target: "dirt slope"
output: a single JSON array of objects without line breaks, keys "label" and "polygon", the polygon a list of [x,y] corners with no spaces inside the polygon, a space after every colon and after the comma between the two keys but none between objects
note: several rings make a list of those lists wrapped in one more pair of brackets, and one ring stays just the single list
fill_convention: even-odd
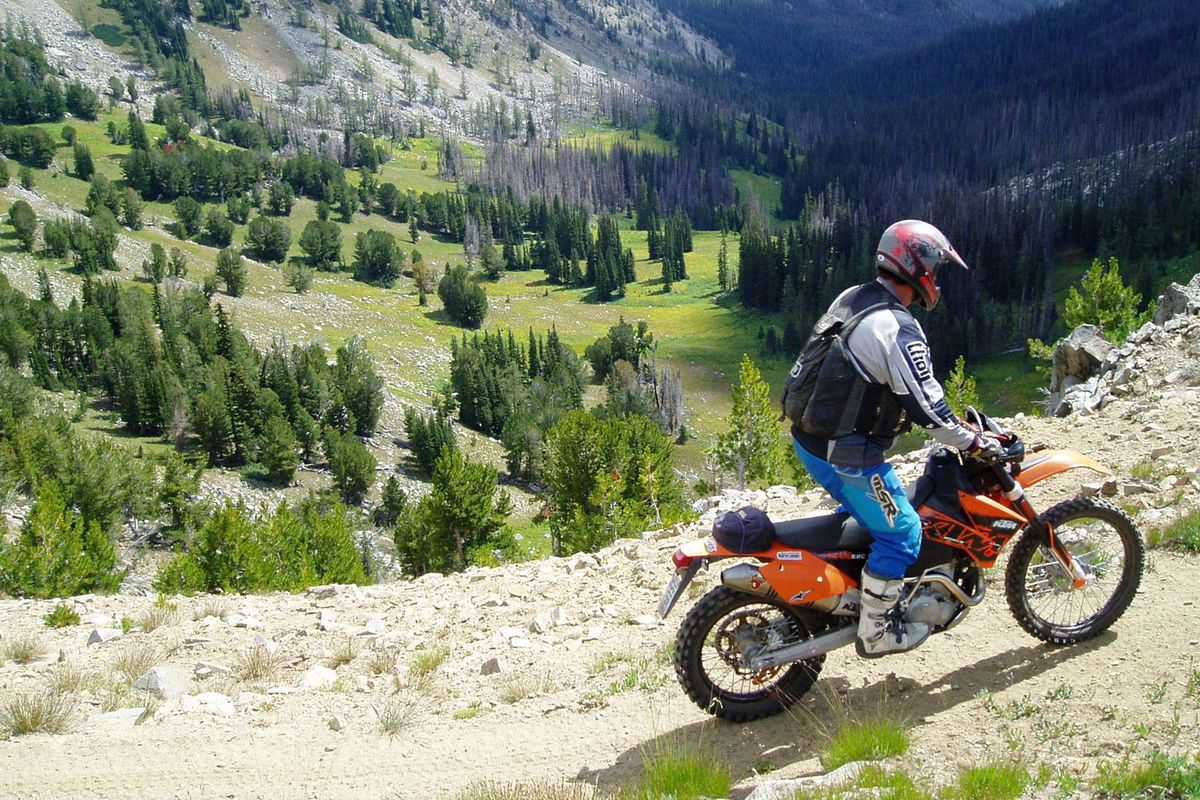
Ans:
[{"label": "dirt slope", "polygon": [[[1190,753],[1200,749],[1200,617],[1194,604],[1200,561],[1152,550],[1140,594],[1112,632],[1073,649],[1042,646],[1015,626],[1002,599],[1002,570],[991,573],[991,596],[957,628],[914,652],[868,663],[843,650],[830,656],[817,691],[792,713],[746,726],[715,723],[690,704],[676,684],[665,652],[683,611],[658,627],[651,616],[670,570],[669,555],[682,539],[699,536],[714,514],[710,508],[693,527],[622,542],[596,554],[370,587],[239,598],[176,598],[176,612],[152,633],[135,630],[154,605],[150,598],[120,596],[77,598],[83,624],[51,632],[40,621],[53,603],[0,600],[0,647],[32,634],[45,645],[46,657],[27,665],[0,665],[0,700],[74,676],[80,685],[73,727],[67,734],[22,736],[0,743],[0,798],[302,798],[447,797],[473,782],[581,779],[606,788],[636,776],[643,752],[678,740],[729,760],[738,779],[769,767],[773,779],[820,771],[814,758],[835,717],[887,711],[912,719],[914,747],[904,762],[933,776],[942,767],[1017,755],[1027,764],[1086,772],[1102,761],[1157,746]],[[1030,442],[1085,451],[1117,472],[1119,498],[1145,526],[1157,525],[1190,505],[1198,487],[1193,423],[1200,411],[1200,317],[1150,332],[1126,357],[1138,364],[1139,381],[1096,413],[1059,419],[1018,418],[1009,424]],[[145,706],[143,694],[117,690],[119,669],[138,674],[156,665],[176,668],[184,696],[151,704],[145,721],[93,719],[105,709]],[[726,494],[721,506],[756,502],[778,517],[814,508],[821,498],[778,487],[767,493]],[[278,670],[265,678],[239,680],[222,669],[238,670],[255,647],[276,652]],[[1040,508],[1073,495],[1092,475],[1080,473],[1030,491]],[[124,637],[88,647],[92,628],[114,626],[124,616],[136,627]],[[324,689],[293,688],[340,658]],[[918,455],[901,464],[909,476],[920,466]],[[381,722],[390,719],[395,734],[385,735]]]}]

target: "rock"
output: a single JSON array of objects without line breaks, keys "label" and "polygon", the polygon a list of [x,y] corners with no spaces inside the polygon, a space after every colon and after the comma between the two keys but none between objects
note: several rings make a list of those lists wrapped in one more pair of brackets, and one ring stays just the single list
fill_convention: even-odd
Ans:
[{"label": "rock", "polygon": [[340,715],[332,715],[327,721],[327,725],[329,729],[335,732],[340,732],[346,730],[349,724],[346,718]]},{"label": "rock", "polygon": [[1192,315],[1200,313],[1200,273],[1185,286],[1173,282],[1160,297],[1158,301],[1153,319],[1153,324],[1163,326],[1167,321],[1181,315]]},{"label": "rock", "polygon": [[90,634],[87,641],[87,645],[100,644],[119,638],[123,637],[123,633],[120,629],[96,627]]},{"label": "rock", "polygon": [[857,761],[846,764],[824,775],[777,781],[768,781],[761,784],[748,795],[746,800],[792,800],[800,790],[817,790],[833,788],[848,784],[855,780],[868,762]]},{"label": "rock", "polygon": [[325,585],[309,587],[306,591],[306,596],[317,599],[325,599],[333,597],[337,595],[339,590],[338,586],[334,584]]},{"label": "rock", "polygon": [[1119,490],[1119,482],[1115,477],[1111,477],[1104,480],[1101,485],[1100,493],[1104,496],[1111,497],[1116,496]]},{"label": "rock", "polygon": [[174,666],[161,666],[152,669],[137,679],[133,685],[134,689],[148,692],[162,699],[167,699],[184,694],[188,690],[190,683],[190,678],[182,668]]},{"label": "rock", "polygon": [[483,662],[479,673],[484,676],[492,675],[501,673],[505,671],[505,666],[498,657],[493,657]]},{"label": "rock", "polygon": [[364,633],[374,636],[383,636],[386,632],[386,624],[381,616],[376,615],[370,618],[364,627]]},{"label": "rock", "polygon": [[317,627],[322,631],[326,632],[330,632],[336,629],[337,612],[330,609],[321,610]]},{"label": "rock", "polygon": [[226,620],[227,624],[232,627],[254,630],[262,628],[262,623],[258,618],[239,613],[233,613],[228,616]]},{"label": "rock", "polygon": [[354,679],[356,690],[361,693],[367,693],[371,691],[373,687],[370,679],[363,675],[356,675]]},{"label": "rock", "polygon": [[1157,460],[1174,453],[1175,449],[1173,445],[1163,445],[1152,449],[1150,453],[1150,458],[1153,460]]},{"label": "rock", "polygon": [[208,677],[214,675],[230,675],[231,669],[227,666],[217,663],[203,662],[198,662],[194,669],[194,675],[198,677]]},{"label": "rock", "polygon": [[1048,408],[1058,416],[1066,416],[1059,411],[1067,391],[1096,375],[1114,346],[1101,336],[1100,329],[1093,325],[1081,325],[1059,342],[1054,352]]},{"label": "rock", "polygon": [[1081,494],[1085,497],[1094,497],[1100,494],[1104,485],[1099,482],[1088,482],[1081,485]]},{"label": "rock", "polygon": [[632,624],[639,626],[652,627],[660,626],[661,621],[657,615],[653,614],[644,614],[636,617],[632,620]]},{"label": "rock", "polygon": [[529,640],[523,637],[518,636],[509,640],[509,645],[514,648],[521,649],[533,648],[533,643]]},{"label": "rock", "polygon": [[1147,483],[1135,481],[1123,484],[1123,495],[1127,497],[1147,493],[1153,493],[1157,491],[1157,487]]},{"label": "rock", "polygon": [[94,714],[88,717],[88,723],[125,723],[129,725],[135,725],[146,711],[146,707],[135,707],[133,708],[124,708],[105,713]]},{"label": "rock", "polygon": [[320,665],[316,665],[311,668],[299,681],[296,688],[301,690],[312,689],[327,689],[332,687],[337,679],[337,674],[332,669]]},{"label": "rock", "polygon": [[207,692],[194,696],[184,696],[180,698],[180,707],[183,711],[191,713],[206,713],[218,716],[232,717],[236,716],[236,709],[232,700],[226,695],[215,692]]},{"label": "rock", "polygon": [[483,608],[496,608],[508,606],[509,601],[497,595],[489,595],[482,599],[478,605]]}]

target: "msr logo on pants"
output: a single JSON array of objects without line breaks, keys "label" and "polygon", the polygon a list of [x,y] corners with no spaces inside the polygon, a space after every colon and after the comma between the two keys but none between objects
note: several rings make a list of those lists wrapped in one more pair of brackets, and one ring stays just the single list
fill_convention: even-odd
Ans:
[{"label": "msr logo on pants", "polygon": [[900,511],[894,499],[888,490],[882,477],[877,474],[872,476],[870,482],[872,490],[871,499],[878,503],[886,519],[889,526],[893,525],[894,521],[899,515]]}]

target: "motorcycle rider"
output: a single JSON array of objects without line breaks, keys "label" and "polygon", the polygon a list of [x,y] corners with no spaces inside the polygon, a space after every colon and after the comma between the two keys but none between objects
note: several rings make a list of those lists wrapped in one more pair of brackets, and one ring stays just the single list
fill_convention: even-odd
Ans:
[{"label": "motorcycle rider", "polygon": [[916,647],[931,633],[928,623],[904,623],[897,607],[906,570],[917,558],[921,541],[921,522],[884,454],[913,422],[923,427],[940,444],[971,452],[985,450],[996,456],[1004,450],[997,440],[983,436],[957,417],[945,402],[943,389],[935,377],[924,331],[907,308],[915,301],[929,311],[939,300],[938,272],[944,264],[968,268],[942,232],[929,223],[905,219],[885,229],[874,256],[878,275],[874,281],[846,289],[814,329],[813,338],[832,320],[849,323],[842,347],[831,348],[822,363],[802,422],[793,417],[794,450],[808,471],[874,538],[861,581],[861,604],[857,646],[860,656],[875,657]]}]

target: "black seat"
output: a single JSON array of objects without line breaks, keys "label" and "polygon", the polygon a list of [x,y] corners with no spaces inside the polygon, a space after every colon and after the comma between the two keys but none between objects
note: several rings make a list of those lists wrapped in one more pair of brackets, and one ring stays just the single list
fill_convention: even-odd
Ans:
[{"label": "black seat", "polygon": [[934,491],[934,483],[932,477],[927,473],[923,473],[918,479],[907,487],[906,493],[909,500],[914,509],[918,508],[927,501]]},{"label": "black seat", "polygon": [[789,547],[801,548],[817,553],[845,550],[859,553],[868,550],[872,541],[871,533],[860,526],[848,513],[824,513],[775,523],[776,540]]}]

